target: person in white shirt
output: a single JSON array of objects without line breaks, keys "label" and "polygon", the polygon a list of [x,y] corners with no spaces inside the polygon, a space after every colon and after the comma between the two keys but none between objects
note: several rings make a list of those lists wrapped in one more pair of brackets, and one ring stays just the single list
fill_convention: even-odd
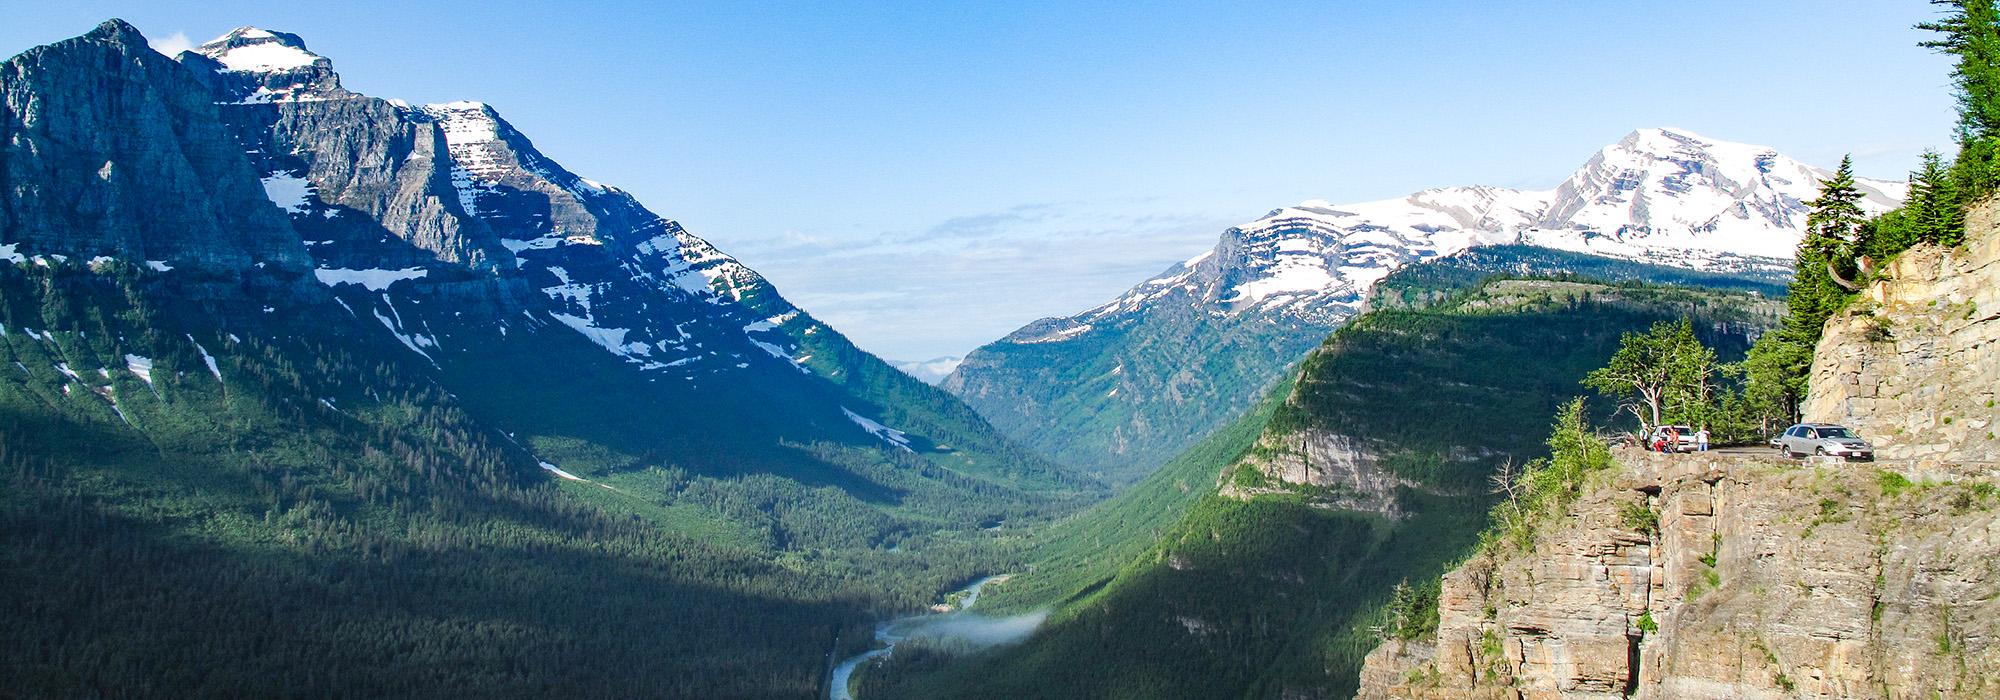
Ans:
[{"label": "person in white shirt", "polygon": [[1710,434],[1705,426],[1698,430],[1695,436],[1697,441],[1698,451],[1705,452],[1709,450],[1710,442]]}]

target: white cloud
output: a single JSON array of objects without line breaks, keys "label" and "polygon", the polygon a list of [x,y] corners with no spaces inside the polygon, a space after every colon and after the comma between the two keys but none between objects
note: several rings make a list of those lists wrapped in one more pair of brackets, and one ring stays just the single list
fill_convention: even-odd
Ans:
[{"label": "white cloud", "polygon": [[155,51],[170,57],[176,56],[181,52],[192,49],[195,45],[184,32],[177,31],[164,38],[157,38],[149,40],[150,45]]}]

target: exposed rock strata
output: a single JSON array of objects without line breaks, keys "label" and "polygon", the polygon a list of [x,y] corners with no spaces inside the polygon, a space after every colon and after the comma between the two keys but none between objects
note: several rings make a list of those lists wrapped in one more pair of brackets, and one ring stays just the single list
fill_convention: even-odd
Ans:
[{"label": "exposed rock strata", "polygon": [[[1258,447],[1241,468],[1259,469],[1267,477],[1284,484],[1313,486],[1322,489],[1316,502],[1324,506],[1376,513],[1391,517],[1403,515],[1395,494],[1402,488],[1425,488],[1423,484],[1394,476],[1382,465],[1383,455],[1359,439],[1327,431],[1310,429],[1288,434],[1268,433],[1259,440]],[[1221,489],[1224,496],[1247,498],[1273,489],[1244,488],[1226,482]]]},{"label": "exposed rock strata", "polygon": [[1991,203],[1968,212],[1968,241],[1961,247],[1918,246],[1890,261],[1882,275],[1848,311],[1829,320],[1815,359],[1811,394],[1803,410],[1809,420],[1843,423],[1863,432],[1884,458],[1993,463],[2000,457],[2000,331],[2000,220],[2000,207]]},{"label": "exposed rock strata", "polygon": [[[1662,456],[1631,451],[1617,455],[1624,468],[1539,533],[1531,550],[1482,554],[1443,578],[1441,616],[1437,640],[1387,644],[1369,657],[1359,698],[1866,698],[1994,697],[2000,693],[2000,523],[1990,474],[1981,468],[1934,468],[1927,473],[1936,483],[1886,493],[1874,466],[1793,463],[1737,456]],[[1634,512],[1657,518],[1657,533],[1647,533]]]}]

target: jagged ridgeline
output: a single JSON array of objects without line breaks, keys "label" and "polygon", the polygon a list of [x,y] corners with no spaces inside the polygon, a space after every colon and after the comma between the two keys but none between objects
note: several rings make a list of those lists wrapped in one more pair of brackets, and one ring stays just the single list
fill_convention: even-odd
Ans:
[{"label": "jagged ridgeline", "polygon": [[21,695],[506,695],[801,697],[823,693],[827,654],[867,644],[870,619],[921,605],[946,586],[1006,564],[996,523],[1030,523],[1092,496],[1096,487],[1014,447],[957,400],[884,364],[786,301],[756,273],[616,190],[564,171],[485,105],[412,106],[355,94],[295,35],[244,28],[174,59],[155,53],[133,27],[115,20],[84,36],[29,50],[0,66],[0,503],[0,679]]},{"label": "jagged ridgeline", "polygon": [[[1091,528],[1135,522],[1116,542],[1055,526],[1031,574],[993,592],[995,603],[1018,607],[1049,601],[1060,605],[1045,631],[1018,647],[947,661],[918,652],[862,676],[873,697],[1347,697],[1354,692],[1364,656],[1375,646],[1379,613],[1400,581],[1429,582],[1471,549],[1491,501],[1486,478],[1498,468],[1544,455],[1549,417],[1561,402],[1586,391],[1578,382],[1615,352],[1622,334],[1665,320],[1692,317],[1704,340],[1727,357],[1740,357],[1756,333],[1776,322],[1781,306],[1762,294],[1769,282],[1723,275],[1689,277],[1687,271],[1526,247],[1502,246],[1404,268],[1382,280],[1374,293],[1407,301],[1361,315],[1328,337],[1299,367],[1296,385],[1203,444],[1204,460],[1179,460],[1076,521]],[[1638,280],[1657,276],[1706,286],[1590,281],[1583,273]],[[1150,513],[1164,502],[1185,512],[1162,523]]]}]

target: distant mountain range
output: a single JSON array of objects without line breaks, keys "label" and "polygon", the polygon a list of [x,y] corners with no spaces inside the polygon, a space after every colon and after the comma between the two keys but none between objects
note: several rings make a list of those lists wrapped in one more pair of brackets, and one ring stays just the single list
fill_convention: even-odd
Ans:
[{"label": "distant mountain range", "polygon": [[[1055,459],[1121,483],[1135,480],[1245,409],[1290,364],[1365,305],[1372,285],[1399,267],[1485,245],[1524,244],[1712,273],[1766,276],[1788,272],[1791,252],[1802,235],[1806,208],[1825,172],[1764,147],[1713,140],[1679,129],[1641,129],[1602,149],[1554,190],[1530,191],[1478,186],[1428,190],[1399,199],[1341,205],[1315,199],[1226,230],[1216,248],[1172,267],[1104,305],[1074,316],[1039,320],[971,353],[941,386],[959,395],[1009,435]],[[1865,207],[1873,213],[1893,208],[1907,193],[1907,184],[1864,179]]]}]

